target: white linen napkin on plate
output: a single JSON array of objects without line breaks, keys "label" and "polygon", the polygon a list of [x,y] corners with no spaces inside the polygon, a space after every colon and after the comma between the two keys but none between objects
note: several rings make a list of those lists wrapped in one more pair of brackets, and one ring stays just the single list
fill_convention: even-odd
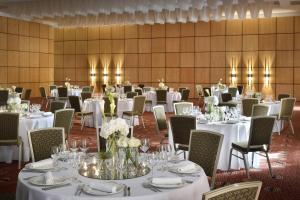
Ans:
[{"label": "white linen napkin on plate", "polygon": [[44,178],[45,184],[50,185],[50,184],[54,184],[54,177],[52,173],[53,172],[48,171],[50,172],[46,172],[44,175]]},{"label": "white linen napkin on plate", "polygon": [[90,183],[89,186],[94,189],[99,190],[104,192],[115,193],[117,192],[118,187],[117,187],[118,185],[114,183],[108,182],[92,182],[94,183]]},{"label": "white linen napkin on plate", "polygon": [[160,177],[158,178],[152,178],[152,184],[163,185],[172,185],[181,184],[182,182],[182,178],[178,177]]},{"label": "white linen napkin on plate", "polygon": [[177,167],[177,171],[180,172],[185,173],[183,172],[188,172],[194,170],[196,170],[197,169],[194,163],[190,163],[180,166]]},{"label": "white linen napkin on plate", "polygon": [[49,159],[51,158],[43,160],[40,161],[27,164],[26,167],[30,168],[31,169],[40,168],[46,166],[54,166],[54,164],[53,159]]},{"label": "white linen napkin on plate", "polygon": [[41,115],[46,116],[51,116],[52,114],[52,112],[45,112]]}]

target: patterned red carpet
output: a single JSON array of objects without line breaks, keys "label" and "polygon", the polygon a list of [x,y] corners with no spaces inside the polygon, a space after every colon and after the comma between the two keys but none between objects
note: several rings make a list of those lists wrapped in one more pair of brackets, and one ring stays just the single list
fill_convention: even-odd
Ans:
[{"label": "patterned red carpet", "polygon": [[[256,169],[251,169],[250,172],[251,180],[259,180],[263,182],[262,190],[259,199],[270,199],[274,200],[285,199],[293,200],[300,199],[300,192],[299,188],[300,184],[300,103],[295,109],[293,122],[295,130],[295,135],[291,135],[287,136],[288,131],[287,127],[280,136],[276,134],[273,135],[270,157],[271,157],[271,164],[275,175],[276,173],[276,178],[271,178],[269,175],[266,160],[263,156],[260,161],[260,168]],[[14,195],[16,187],[18,172],[16,161],[11,164],[0,163],[0,200],[14,199]],[[145,130],[141,125],[134,128],[134,135],[139,138],[148,137],[150,138],[153,145],[157,144],[164,137],[161,135],[156,135],[154,118],[152,113],[145,113],[144,116],[146,126]],[[226,172],[218,171],[216,182],[216,187],[220,187],[226,184],[228,184],[247,181],[245,170],[240,170],[238,171],[234,171]],[[71,138],[81,139],[81,138],[85,137],[89,140],[90,151],[96,151],[96,131],[92,128],[86,128],[82,131],[80,131],[80,125],[75,123],[72,130]]]}]

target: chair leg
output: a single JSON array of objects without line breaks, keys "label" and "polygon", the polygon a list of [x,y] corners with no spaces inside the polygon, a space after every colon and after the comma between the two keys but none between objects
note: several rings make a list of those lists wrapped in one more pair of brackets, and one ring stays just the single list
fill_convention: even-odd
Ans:
[{"label": "chair leg", "polygon": [[278,135],[280,135],[281,125],[281,121],[279,121],[280,123],[280,127],[278,124],[276,120],[275,119],[275,123],[278,131]]},{"label": "chair leg", "polygon": [[254,168],[254,157],[255,153],[253,151],[252,153],[252,158],[251,163],[251,167]]},{"label": "chair leg", "polygon": [[21,169],[21,165],[23,158],[22,154],[23,156],[23,142],[21,142],[18,148],[19,148],[19,159],[18,168]]},{"label": "chair leg", "polygon": [[271,167],[270,160],[268,154],[268,152],[265,152],[268,164],[270,176],[273,177],[272,168]]},{"label": "chair leg", "polygon": [[145,126],[143,116],[141,116],[141,120],[143,125],[143,127],[145,130]]},{"label": "chair leg", "polygon": [[289,123],[290,127],[291,130],[293,135],[294,135],[294,130],[293,125],[291,119],[289,119]]},{"label": "chair leg", "polygon": [[248,165],[245,154],[243,152],[242,154],[244,163],[246,171],[246,173],[249,180],[250,178],[249,172]]},{"label": "chair leg", "polygon": [[228,168],[228,172],[230,170],[231,166],[231,162],[232,156],[233,148],[230,149],[230,154]]},{"label": "chair leg", "polygon": [[81,131],[82,131],[84,127],[85,122],[85,118],[86,117],[82,116],[82,119],[81,124],[82,122]]}]

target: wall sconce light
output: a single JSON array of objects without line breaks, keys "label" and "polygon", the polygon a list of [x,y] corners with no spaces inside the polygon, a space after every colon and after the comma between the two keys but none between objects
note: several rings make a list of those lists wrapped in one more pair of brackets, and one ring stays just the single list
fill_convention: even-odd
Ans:
[{"label": "wall sconce light", "polygon": [[91,81],[91,85],[95,85],[96,81],[96,71],[94,67],[92,67],[90,74]]},{"label": "wall sconce light", "polygon": [[90,73],[90,75],[93,79],[96,75],[95,72],[91,72],[93,73]]},{"label": "wall sconce light", "polygon": [[103,74],[103,83],[106,84],[108,83],[109,76],[108,71],[108,67],[104,67]]},{"label": "wall sconce light", "polygon": [[248,82],[247,82],[249,89],[252,89],[253,81],[253,66],[252,57],[250,63],[248,58],[248,67],[247,74]]},{"label": "wall sconce light", "polygon": [[267,89],[270,85],[270,65],[269,61],[267,64],[267,60],[265,57],[265,63],[264,67],[265,65],[264,74],[264,85]]},{"label": "wall sconce light", "polygon": [[231,71],[231,75],[230,73],[231,79],[231,85],[234,86],[236,85],[237,79],[237,66],[236,61],[235,59],[235,64],[234,66],[234,61],[232,57]]},{"label": "wall sconce light", "polygon": [[121,84],[121,67],[117,67],[115,77],[116,75],[115,79],[116,77],[116,84]]}]

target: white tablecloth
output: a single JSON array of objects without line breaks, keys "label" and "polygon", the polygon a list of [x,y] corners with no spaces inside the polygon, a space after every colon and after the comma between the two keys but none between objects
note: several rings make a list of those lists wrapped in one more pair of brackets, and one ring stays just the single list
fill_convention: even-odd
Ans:
[{"label": "white tablecloth", "polygon": [[[88,99],[84,101],[83,106],[83,110],[86,111],[93,112],[93,114],[95,122],[93,122],[92,117],[88,116],[86,121],[86,125],[90,127],[96,127],[95,124],[97,120],[98,126],[99,127],[101,127],[102,123],[102,112],[101,108],[105,107],[104,106],[104,100],[100,99]],[[133,107],[133,99],[120,99],[119,97],[118,101],[117,112],[118,117],[122,118],[122,113],[125,111],[131,111]],[[135,118],[134,123],[134,125],[138,125],[139,123],[138,118]],[[128,119],[128,123],[130,122]]]},{"label": "white tablecloth", "polygon": [[[173,101],[180,101],[181,99],[181,93],[174,91],[172,92],[167,92],[167,106],[166,104],[165,111],[168,112],[174,112],[173,105]],[[145,95],[147,100],[152,100],[152,106],[153,106],[157,105],[156,98],[156,91],[150,91],[143,94]],[[149,106],[147,106],[146,109],[147,111],[151,111],[151,107]]]},{"label": "white tablecloth", "polygon": [[[151,178],[151,173],[145,176],[137,178],[124,180],[114,180],[114,182],[125,184],[131,188],[131,196],[123,197],[123,191],[117,194],[109,196],[94,196],[83,193],[79,196],[73,196],[79,183],[73,183],[69,186],[54,189],[46,191],[42,190],[40,187],[34,186],[30,184],[22,178],[33,176],[38,174],[34,173],[28,173],[20,172],[19,174],[17,187],[16,194],[16,200],[69,200],[78,199],[85,200],[83,199],[122,200],[184,200],[182,199],[191,200],[198,200],[202,199],[202,194],[209,191],[209,186],[207,178],[203,170],[200,173],[200,177],[184,177],[184,179],[195,181],[191,184],[188,184],[182,188],[170,189],[162,189],[161,188],[162,192],[154,192],[151,190],[142,186],[142,183],[146,181],[150,176]],[[163,172],[155,170],[153,175],[156,177],[162,176],[169,177],[175,177],[176,175],[172,173],[167,172]],[[84,183],[98,182],[101,180],[91,179],[80,176],[79,179]],[[64,171],[57,172],[57,174],[67,176],[72,173],[70,170],[62,170]]]},{"label": "white tablecloth", "polygon": [[[82,89],[68,89],[68,96],[81,96]],[[53,89],[52,91],[51,89],[51,96],[54,97],[58,97],[58,91],[57,89]]]},{"label": "white tablecloth", "polygon": [[[242,122],[235,124],[228,124],[221,122],[217,122],[205,124],[201,124],[197,123],[197,125],[196,129],[199,130],[205,130],[217,132],[224,135],[224,137],[219,159],[218,166],[217,168],[223,170],[227,170],[228,168],[228,164],[230,151],[231,147],[231,143],[234,142],[248,141],[250,129],[250,122],[248,121],[246,122]],[[244,167],[243,162],[242,160],[238,161],[238,159],[234,157],[232,157],[231,168],[236,169],[240,169],[238,168]],[[171,129],[169,129],[169,140],[170,144],[173,144],[173,138]],[[256,166],[257,164],[256,156],[254,162]]]},{"label": "white tablecloth", "polygon": [[[24,162],[28,162],[30,158],[30,149],[28,141],[28,136],[27,134],[29,130],[30,130],[53,127],[54,114],[51,115],[46,117],[42,116],[41,117],[32,119],[30,118],[21,117],[19,123],[19,136],[22,138],[24,151],[23,158]],[[3,162],[11,162],[11,160],[17,160],[19,159],[18,152],[18,147],[16,146],[0,146],[0,161]]]}]

